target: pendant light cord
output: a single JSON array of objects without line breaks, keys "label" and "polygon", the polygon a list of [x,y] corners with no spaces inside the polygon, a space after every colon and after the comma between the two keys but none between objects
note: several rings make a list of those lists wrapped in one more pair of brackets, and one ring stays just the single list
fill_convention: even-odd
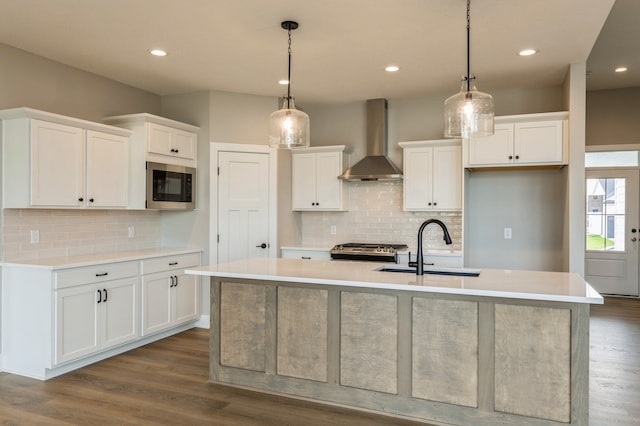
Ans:
[{"label": "pendant light cord", "polygon": [[290,24],[288,27],[288,80],[287,101],[287,109],[290,109],[291,91],[291,31],[292,29]]},{"label": "pendant light cord", "polygon": [[470,72],[470,0],[467,0],[467,24],[466,28],[467,32],[467,74],[466,78],[467,88],[467,92],[471,91],[470,90],[471,75]]}]

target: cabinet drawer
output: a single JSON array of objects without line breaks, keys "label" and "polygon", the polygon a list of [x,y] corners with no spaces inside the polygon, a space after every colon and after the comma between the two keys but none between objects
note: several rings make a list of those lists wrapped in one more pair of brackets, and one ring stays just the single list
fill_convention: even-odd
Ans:
[{"label": "cabinet drawer", "polygon": [[58,289],[85,284],[137,276],[138,274],[138,264],[135,260],[126,262],[110,263],[96,266],[76,268],[58,271],[54,273],[54,289]]},{"label": "cabinet drawer", "polygon": [[331,258],[329,250],[315,249],[281,249],[281,257],[284,258],[298,259],[309,260],[330,260]]},{"label": "cabinet drawer", "polygon": [[200,253],[193,253],[191,254],[186,254],[171,256],[165,256],[157,258],[147,259],[142,261],[141,273],[146,274],[160,272],[170,270],[181,269],[200,265]]}]

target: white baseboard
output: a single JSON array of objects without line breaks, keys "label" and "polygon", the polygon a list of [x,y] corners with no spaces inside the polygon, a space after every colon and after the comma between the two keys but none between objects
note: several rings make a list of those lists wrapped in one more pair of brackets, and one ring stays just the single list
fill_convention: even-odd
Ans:
[{"label": "white baseboard", "polygon": [[210,327],[210,316],[208,315],[202,315],[199,320],[195,323],[195,326],[199,328],[209,329]]}]

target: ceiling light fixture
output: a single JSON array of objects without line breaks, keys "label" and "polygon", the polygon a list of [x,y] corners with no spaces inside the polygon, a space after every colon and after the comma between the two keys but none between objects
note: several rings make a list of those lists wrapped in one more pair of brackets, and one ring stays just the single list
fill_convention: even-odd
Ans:
[{"label": "ceiling light fixture", "polygon": [[617,67],[615,70],[616,73],[620,73],[625,72],[628,70],[627,67]]},{"label": "ceiling light fixture", "polygon": [[491,95],[478,91],[476,87],[472,82],[475,78],[470,71],[470,0],[467,0],[467,23],[466,27],[467,35],[467,73],[462,79],[462,84],[460,92],[448,98],[445,102],[445,127],[444,136],[448,138],[467,138],[492,135],[494,132],[494,103]]},{"label": "ceiling light fixture", "polygon": [[533,49],[525,49],[518,52],[519,56],[529,56],[533,55],[537,53],[537,50]]},{"label": "ceiling light fixture", "polygon": [[395,72],[399,71],[399,67],[398,66],[390,65],[385,68],[385,71],[390,72]]},{"label": "ceiling light fixture", "polygon": [[150,54],[155,56],[162,57],[167,56],[167,52],[163,50],[159,49],[153,49],[149,51]]},{"label": "ceiling light fixture", "polygon": [[293,21],[283,21],[280,26],[288,32],[288,66],[287,95],[284,99],[282,108],[274,112],[270,116],[269,133],[269,145],[272,147],[289,149],[295,147],[307,147],[310,145],[309,118],[307,114],[295,108],[293,97],[291,95],[291,31],[298,28],[298,23]]}]

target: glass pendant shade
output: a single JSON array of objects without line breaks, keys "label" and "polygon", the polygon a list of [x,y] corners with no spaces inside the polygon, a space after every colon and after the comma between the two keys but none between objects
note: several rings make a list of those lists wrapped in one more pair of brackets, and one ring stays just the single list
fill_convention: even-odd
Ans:
[{"label": "glass pendant shade", "polygon": [[269,135],[269,146],[276,148],[282,148],[287,149],[299,147],[308,147],[310,144],[310,131],[309,116],[302,111],[296,109],[294,103],[293,99],[285,99],[283,107],[270,115]]},{"label": "glass pendant shade", "polygon": [[494,134],[494,103],[491,95],[478,91],[474,84],[467,88],[466,78],[464,78],[460,92],[448,98],[445,102],[444,115],[445,113],[445,129],[444,136],[448,138],[466,138],[488,136]]}]

